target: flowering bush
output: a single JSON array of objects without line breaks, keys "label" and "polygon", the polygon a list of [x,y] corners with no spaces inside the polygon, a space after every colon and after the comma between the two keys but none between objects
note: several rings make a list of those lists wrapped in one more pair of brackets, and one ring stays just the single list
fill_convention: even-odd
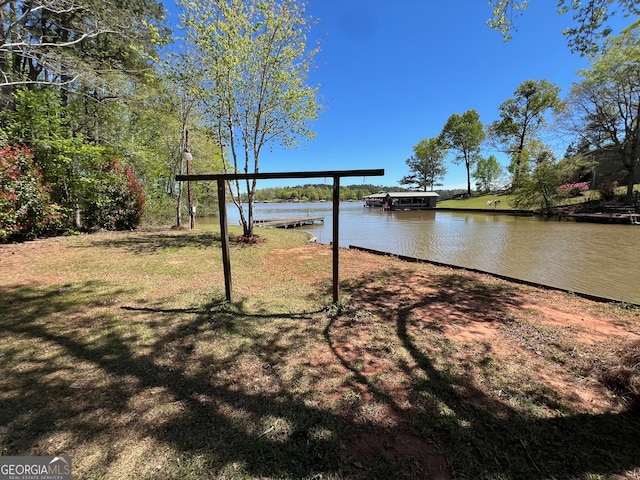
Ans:
[{"label": "flowering bush", "polygon": [[582,192],[589,190],[589,186],[587,182],[580,182],[576,183],[568,183],[558,186],[558,194],[562,197],[576,197],[582,194]]},{"label": "flowering bush", "polygon": [[17,147],[5,146],[0,149],[0,242],[29,239],[59,233],[63,228],[65,216],[64,209],[50,200],[50,187],[43,182],[41,172],[34,162],[32,152],[26,147]]}]

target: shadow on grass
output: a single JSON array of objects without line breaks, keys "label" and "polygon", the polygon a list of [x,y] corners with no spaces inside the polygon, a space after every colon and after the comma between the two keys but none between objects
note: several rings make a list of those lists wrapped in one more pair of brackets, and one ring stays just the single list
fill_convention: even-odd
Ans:
[{"label": "shadow on grass", "polygon": [[[441,333],[445,326],[487,322],[509,323],[508,309],[520,306],[522,302],[518,289],[501,283],[490,284],[456,272],[424,278],[434,287],[431,294],[414,294],[409,288],[416,279],[407,277],[402,271],[387,271],[383,283],[378,274],[362,278],[359,282],[343,286],[352,294],[352,301],[375,309],[376,314],[395,322],[396,336],[424,375],[413,382],[413,409],[406,417],[417,433],[436,440],[443,449],[458,474],[465,478],[515,478],[519,479],[580,478],[592,475],[615,475],[640,468],[640,405],[631,405],[625,412],[600,414],[564,413],[548,418],[514,409],[510,404],[491,398],[462,373],[434,361],[435,356],[446,356],[447,345]],[[561,408],[554,391],[541,391],[531,401],[551,408]],[[358,379],[386,403],[394,400],[379,391],[348,361],[341,357],[344,365],[356,374]],[[331,325],[324,334],[331,343]]]},{"label": "shadow on grass", "polygon": [[184,232],[173,234],[166,232],[153,233],[143,232],[138,233],[130,233],[126,235],[118,235],[114,234],[113,237],[100,240],[95,239],[90,243],[91,247],[111,248],[124,249],[129,252],[137,254],[150,254],[165,250],[179,249],[187,247],[196,248],[207,248],[214,247],[221,248],[221,237],[219,233],[203,232],[184,234]]},{"label": "shadow on grass", "polygon": [[[316,312],[262,315],[245,312],[241,304],[222,305],[214,303],[193,309],[124,306],[116,309],[128,315],[123,319],[100,309],[120,293],[89,283],[53,288],[22,286],[0,290],[0,326],[6,339],[0,343],[0,373],[4,384],[0,404],[0,444],[3,456],[53,453],[45,442],[55,432],[74,438],[71,445],[96,442],[109,452],[124,433],[132,430],[181,452],[173,467],[147,473],[150,478],[166,478],[230,476],[315,478],[447,478],[446,473],[384,457],[384,446],[352,461],[344,456],[344,445],[363,436],[394,439],[407,432],[407,423],[418,437],[436,439],[465,478],[574,478],[589,474],[613,474],[640,467],[640,431],[637,409],[621,414],[560,416],[550,419],[529,417],[489,398],[466,378],[437,366],[420,337],[424,312],[441,322],[502,321],[508,308],[521,305],[518,291],[507,286],[471,282],[464,275],[450,274],[424,278],[436,287],[432,295],[420,295],[409,291],[413,280],[400,271],[388,270],[382,285],[378,274],[344,286],[354,300],[386,321],[380,325],[414,361],[424,375],[417,375],[405,365],[398,365],[411,379],[412,407],[399,404],[399,399],[376,384],[357,362],[342,349],[341,340],[366,327],[352,312],[327,320]],[[294,356],[305,357],[320,320],[319,336],[354,382],[407,421],[399,426],[359,425],[350,411],[341,412],[310,401],[294,387],[301,376],[285,375],[286,362]],[[113,449],[94,474],[117,476],[113,469],[122,453]],[[227,351],[196,352],[207,340],[233,343]],[[256,358],[251,371],[242,372],[242,357]],[[277,327],[266,331],[254,328],[257,322],[278,322]],[[159,416],[146,415],[162,403],[168,409]],[[155,398],[147,407],[134,407],[141,398]],[[485,309],[488,301],[492,306],[490,316]]]},{"label": "shadow on grass", "polygon": [[[287,380],[267,391],[258,384],[251,389],[223,373],[233,371],[240,356],[249,353],[256,356],[258,369],[269,369],[277,375],[279,364],[291,348],[303,348],[306,332],[295,325],[308,323],[308,314],[290,314],[291,324],[267,337],[241,325],[256,322],[256,316],[247,316],[227,306],[206,305],[199,309],[126,308],[130,314],[153,315],[154,333],[165,331],[144,348],[135,347],[139,339],[130,332],[135,317],[114,323],[107,318],[88,316],[82,300],[69,300],[93,292],[90,284],[68,286],[63,290],[32,287],[3,288],[0,304],[0,327],[11,342],[1,342],[0,363],[5,386],[0,405],[0,443],[3,455],[45,454],[49,449],[45,440],[56,433],[73,438],[69,448],[97,441],[107,452],[133,429],[181,452],[174,465],[148,475],[154,478],[215,477],[221,474],[239,475],[243,472],[253,477],[311,477],[317,473],[332,474],[340,471],[340,439],[349,419],[305,403],[287,390]],[[250,340],[234,352],[220,357],[214,353],[193,355],[197,337],[222,335],[235,332]],[[170,410],[160,420],[146,422],[145,418],[156,404],[135,412],[130,425],[118,425],[118,418],[131,416],[132,405],[147,392],[154,392],[158,403],[164,402]],[[111,452],[91,474],[118,476],[112,469],[123,452]],[[271,421],[257,430],[251,427],[262,419]],[[287,334],[286,344],[279,341]],[[105,332],[96,338],[96,331]]]}]

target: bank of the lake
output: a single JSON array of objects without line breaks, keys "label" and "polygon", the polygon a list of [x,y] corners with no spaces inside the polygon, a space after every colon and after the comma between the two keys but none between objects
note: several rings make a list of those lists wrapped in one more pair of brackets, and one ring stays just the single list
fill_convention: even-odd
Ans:
[{"label": "bank of the lake", "polygon": [[[637,256],[640,242],[640,227],[631,225],[612,225],[559,221],[555,219],[529,215],[511,215],[507,212],[456,210],[399,211],[389,212],[376,208],[366,208],[359,202],[342,202],[340,208],[339,243],[341,247],[357,246],[457,266],[479,270],[578,293],[606,298],[616,301],[640,304],[640,261]],[[303,216],[324,217],[324,224],[304,226],[320,243],[330,244],[333,239],[331,202],[317,203],[274,203],[256,204],[256,219],[289,216]],[[230,224],[237,224],[238,216],[234,205],[227,205]],[[203,221],[217,222],[217,217]]]}]

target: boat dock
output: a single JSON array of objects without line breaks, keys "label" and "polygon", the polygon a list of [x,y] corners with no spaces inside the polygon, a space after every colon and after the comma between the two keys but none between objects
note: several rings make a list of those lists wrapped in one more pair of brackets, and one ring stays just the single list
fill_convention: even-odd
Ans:
[{"label": "boat dock", "polygon": [[255,219],[255,225],[260,227],[283,228],[292,228],[319,223],[324,223],[324,217],[284,217],[280,218],[271,218]]},{"label": "boat dock", "polygon": [[560,219],[565,219],[579,221],[598,223],[608,223],[629,224],[640,225],[640,214],[632,213],[577,213],[573,214],[567,214],[560,217]]}]

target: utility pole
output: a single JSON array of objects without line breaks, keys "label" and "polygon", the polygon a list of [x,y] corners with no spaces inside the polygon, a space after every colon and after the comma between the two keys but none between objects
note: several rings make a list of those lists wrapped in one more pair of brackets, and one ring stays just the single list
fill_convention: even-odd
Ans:
[{"label": "utility pole", "polygon": [[[185,130],[185,140],[184,149],[182,153],[182,158],[186,164],[186,168],[187,176],[191,176],[192,162],[193,158],[190,152],[189,134],[188,130]],[[191,181],[187,181],[187,190],[188,204],[190,223],[190,228],[192,231],[195,227],[195,215],[196,211],[193,201],[193,194]]]}]

